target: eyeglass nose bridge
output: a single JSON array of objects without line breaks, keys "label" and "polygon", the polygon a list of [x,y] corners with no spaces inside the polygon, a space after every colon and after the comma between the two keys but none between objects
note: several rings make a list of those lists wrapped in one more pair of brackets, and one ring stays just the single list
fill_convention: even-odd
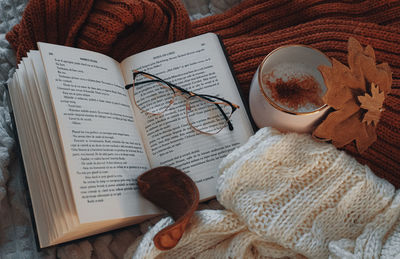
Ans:
[{"label": "eyeglass nose bridge", "polygon": [[[194,93],[190,92],[186,92],[179,90],[181,89],[174,88],[175,91],[174,96],[174,97],[179,96],[183,97],[185,100],[186,111],[190,110],[190,103],[189,99],[192,97],[197,96]],[[189,123],[189,120],[188,121]]]},{"label": "eyeglass nose bridge", "polygon": [[[196,96],[191,92],[187,93],[180,90],[181,89],[174,88],[174,93],[170,101],[169,100],[169,105],[167,109],[175,102],[175,98],[178,96],[180,96],[184,98],[185,100],[186,109],[190,109],[190,107],[189,98],[192,96]],[[188,95],[189,93],[189,96]]]}]

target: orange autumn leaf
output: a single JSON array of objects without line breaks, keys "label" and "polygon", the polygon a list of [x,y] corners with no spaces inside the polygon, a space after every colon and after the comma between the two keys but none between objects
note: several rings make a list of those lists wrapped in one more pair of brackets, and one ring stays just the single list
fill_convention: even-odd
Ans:
[{"label": "orange autumn leaf", "polygon": [[332,141],[335,146],[339,148],[344,146],[354,141],[359,152],[362,153],[377,139],[375,128],[379,121],[384,99],[391,89],[392,79],[392,73],[387,63],[376,65],[375,53],[372,47],[368,46],[364,49],[356,39],[350,37],[348,43],[348,67],[336,60],[332,58],[332,67],[326,66],[320,66],[319,69],[324,79],[327,89],[327,91],[323,99],[333,110],[317,127],[312,134],[316,139]]},{"label": "orange autumn leaf", "polygon": [[370,96],[367,92],[364,96],[358,96],[358,100],[360,101],[361,105],[360,107],[366,110],[368,110],[367,111],[364,116],[362,122],[364,122],[368,124],[373,123],[376,125],[379,121],[383,108],[382,108],[385,97],[384,92],[379,92],[379,87],[372,83],[371,86],[371,94]]}]

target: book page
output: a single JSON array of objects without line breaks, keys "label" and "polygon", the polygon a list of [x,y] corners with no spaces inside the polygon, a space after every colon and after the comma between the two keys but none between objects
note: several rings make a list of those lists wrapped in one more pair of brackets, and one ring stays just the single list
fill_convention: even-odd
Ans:
[{"label": "book page", "polygon": [[38,43],[48,81],[49,93],[51,98],[68,171],[72,190],[80,222],[83,223],[149,214],[153,214],[158,211],[152,204],[140,196],[136,183],[137,176],[149,168],[149,163],[143,148],[140,136],[137,131],[129,99],[124,88],[124,82],[118,63],[114,60],[104,55],[90,51],[44,43]]},{"label": "book page", "polygon": [[52,168],[47,174],[54,175],[53,177],[58,183],[53,186],[59,190],[56,191],[63,191],[65,198],[64,202],[68,205],[68,209],[62,212],[67,215],[67,219],[72,220],[74,225],[78,224],[77,212],[74,204],[68,176],[57,129],[57,126],[52,108],[51,99],[49,94],[49,90],[47,86],[47,81],[40,53],[41,52],[33,50],[28,53],[28,57],[30,65],[27,67],[27,71],[31,70],[32,77],[31,82],[34,83],[31,90],[31,94],[38,111],[36,112],[41,118],[40,124],[41,128],[40,131],[45,135],[43,138],[47,152],[46,156],[56,168]]},{"label": "book page", "polygon": [[120,64],[127,84],[131,84],[133,80],[132,70],[145,71],[185,89],[200,94],[207,94],[217,96],[239,105],[241,108],[234,112],[231,118],[234,130],[230,131],[227,127],[215,135],[206,135],[197,133],[189,126],[186,116],[186,99],[180,96],[176,96],[172,105],[161,115],[149,115],[138,110],[133,101],[132,90],[129,90],[137,119],[143,120],[142,134],[151,165],[153,167],[166,165],[178,168],[187,173],[196,183],[199,188],[201,200],[209,198],[216,194],[216,179],[218,166],[222,158],[245,142],[254,133],[252,128],[233,77],[217,35],[210,33],[167,45],[137,54],[126,59]]},{"label": "book page", "polygon": [[[26,98],[23,89],[24,86],[23,79],[18,77],[18,71],[22,64],[19,64],[15,73],[9,85],[10,96],[12,103],[12,107],[16,124],[18,137],[18,141],[20,144],[25,143],[25,145],[20,145],[20,149],[23,157],[23,166],[25,170],[27,182],[36,183],[29,187],[29,191],[31,198],[31,203],[35,217],[46,219],[47,218],[50,220],[40,221],[36,221],[38,234],[40,236],[45,236],[44,240],[39,241],[42,243],[48,243],[51,238],[52,237],[57,235],[57,231],[54,227],[54,222],[50,214],[50,209],[52,205],[50,201],[50,197],[46,197],[42,192],[43,186],[42,174],[38,173],[42,169],[40,166],[40,155],[35,151],[32,155],[30,150],[34,150],[36,144],[36,138],[34,135],[25,125],[29,125],[29,119]],[[40,199],[35,199],[34,197],[38,197]]]}]

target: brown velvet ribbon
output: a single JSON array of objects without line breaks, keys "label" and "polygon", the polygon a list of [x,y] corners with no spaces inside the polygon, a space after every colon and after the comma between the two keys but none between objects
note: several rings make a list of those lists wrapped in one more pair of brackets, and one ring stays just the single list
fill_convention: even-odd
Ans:
[{"label": "brown velvet ribbon", "polygon": [[197,208],[199,201],[199,192],[196,185],[188,175],[176,168],[164,166],[155,168],[148,171],[139,176],[137,180],[139,188],[143,196],[159,207],[167,211],[175,221],[173,224],[168,226],[157,233],[153,240],[156,247],[161,250],[167,250],[175,247],[181,238],[194,212]]}]

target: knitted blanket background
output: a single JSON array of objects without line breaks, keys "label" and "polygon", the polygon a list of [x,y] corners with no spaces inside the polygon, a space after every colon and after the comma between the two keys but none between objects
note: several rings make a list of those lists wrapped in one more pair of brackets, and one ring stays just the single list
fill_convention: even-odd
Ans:
[{"label": "knitted blanket background", "polygon": [[222,37],[241,87],[247,99],[251,79],[257,67],[265,56],[276,47],[286,44],[296,43],[310,45],[346,64],[347,40],[352,35],[364,45],[370,44],[375,50],[377,62],[389,62],[393,72],[393,81],[392,90],[384,104],[385,110],[377,128],[378,140],[362,155],[358,154],[353,143],[344,148],[361,163],[366,164],[378,175],[386,179],[399,188],[400,186],[400,90],[400,1],[329,1],[313,0],[307,1],[291,0],[251,0],[245,1],[224,14],[207,17],[191,23],[184,7],[179,0],[134,1],[130,0],[96,1],[91,0],[73,1],[32,0],[28,4],[21,22],[7,34],[7,38],[16,51],[18,61],[31,49],[36,49],[36,42],[41,41],[67,45],[101,52],[119,60],[138,52],[164,44],[207,32],[216,32]]},{"label": "knitted blanket background", "polygon": [[[400,124],[399,120],[400,106],[400,57],[400,28],[400,5],[399,1],[352,1],[348,3],[319,1],[247,1],[225,14],[206,18],[192,23],[188,20],[186,12],[178,1],[112,1],[57,1],[31,1],[24,14],[22,22],[9,33],[7,37],[16,50],[19,59],[30,49],[36,48],[37,40],[73,46],[99,51],[119,59],[140,51],[197,34],[210,31],[220,33],[227,48],[237,76],[247,98],[250,81],[257,66],[268,52],[281,45],[291,43],[299,43],[311,45],[346,64],[347,40],[349,36],[355,36],[363,45],[370,44],[375,48],[378,63],[388,62],[393,70],[393,89],[385,103],[385,111],[377,129],[378,141],[362,156],[358,155],[352,145],[347,146],[346,150],[362,163],[367,163],[376,174],[387,179],[398,187],[400,186],[400,166],[398,162],[400,143]],[[122,244],[131,242],[132,237],[125,230],[116,235],[119,242],[112,242],[110,235],[101,236],[91,243],[86,241],[71,245],[58,252],[58,256],[67,258],[77,250],[91,251],[91,245],[105,258],[110,255],[104,247],[112,247],[116,243]],[[151,222],[140,225],[140,232],[144,233]],[[139,232],[135,227],[131,232]],[[159,219],[153,219],[154,224]]]}]

